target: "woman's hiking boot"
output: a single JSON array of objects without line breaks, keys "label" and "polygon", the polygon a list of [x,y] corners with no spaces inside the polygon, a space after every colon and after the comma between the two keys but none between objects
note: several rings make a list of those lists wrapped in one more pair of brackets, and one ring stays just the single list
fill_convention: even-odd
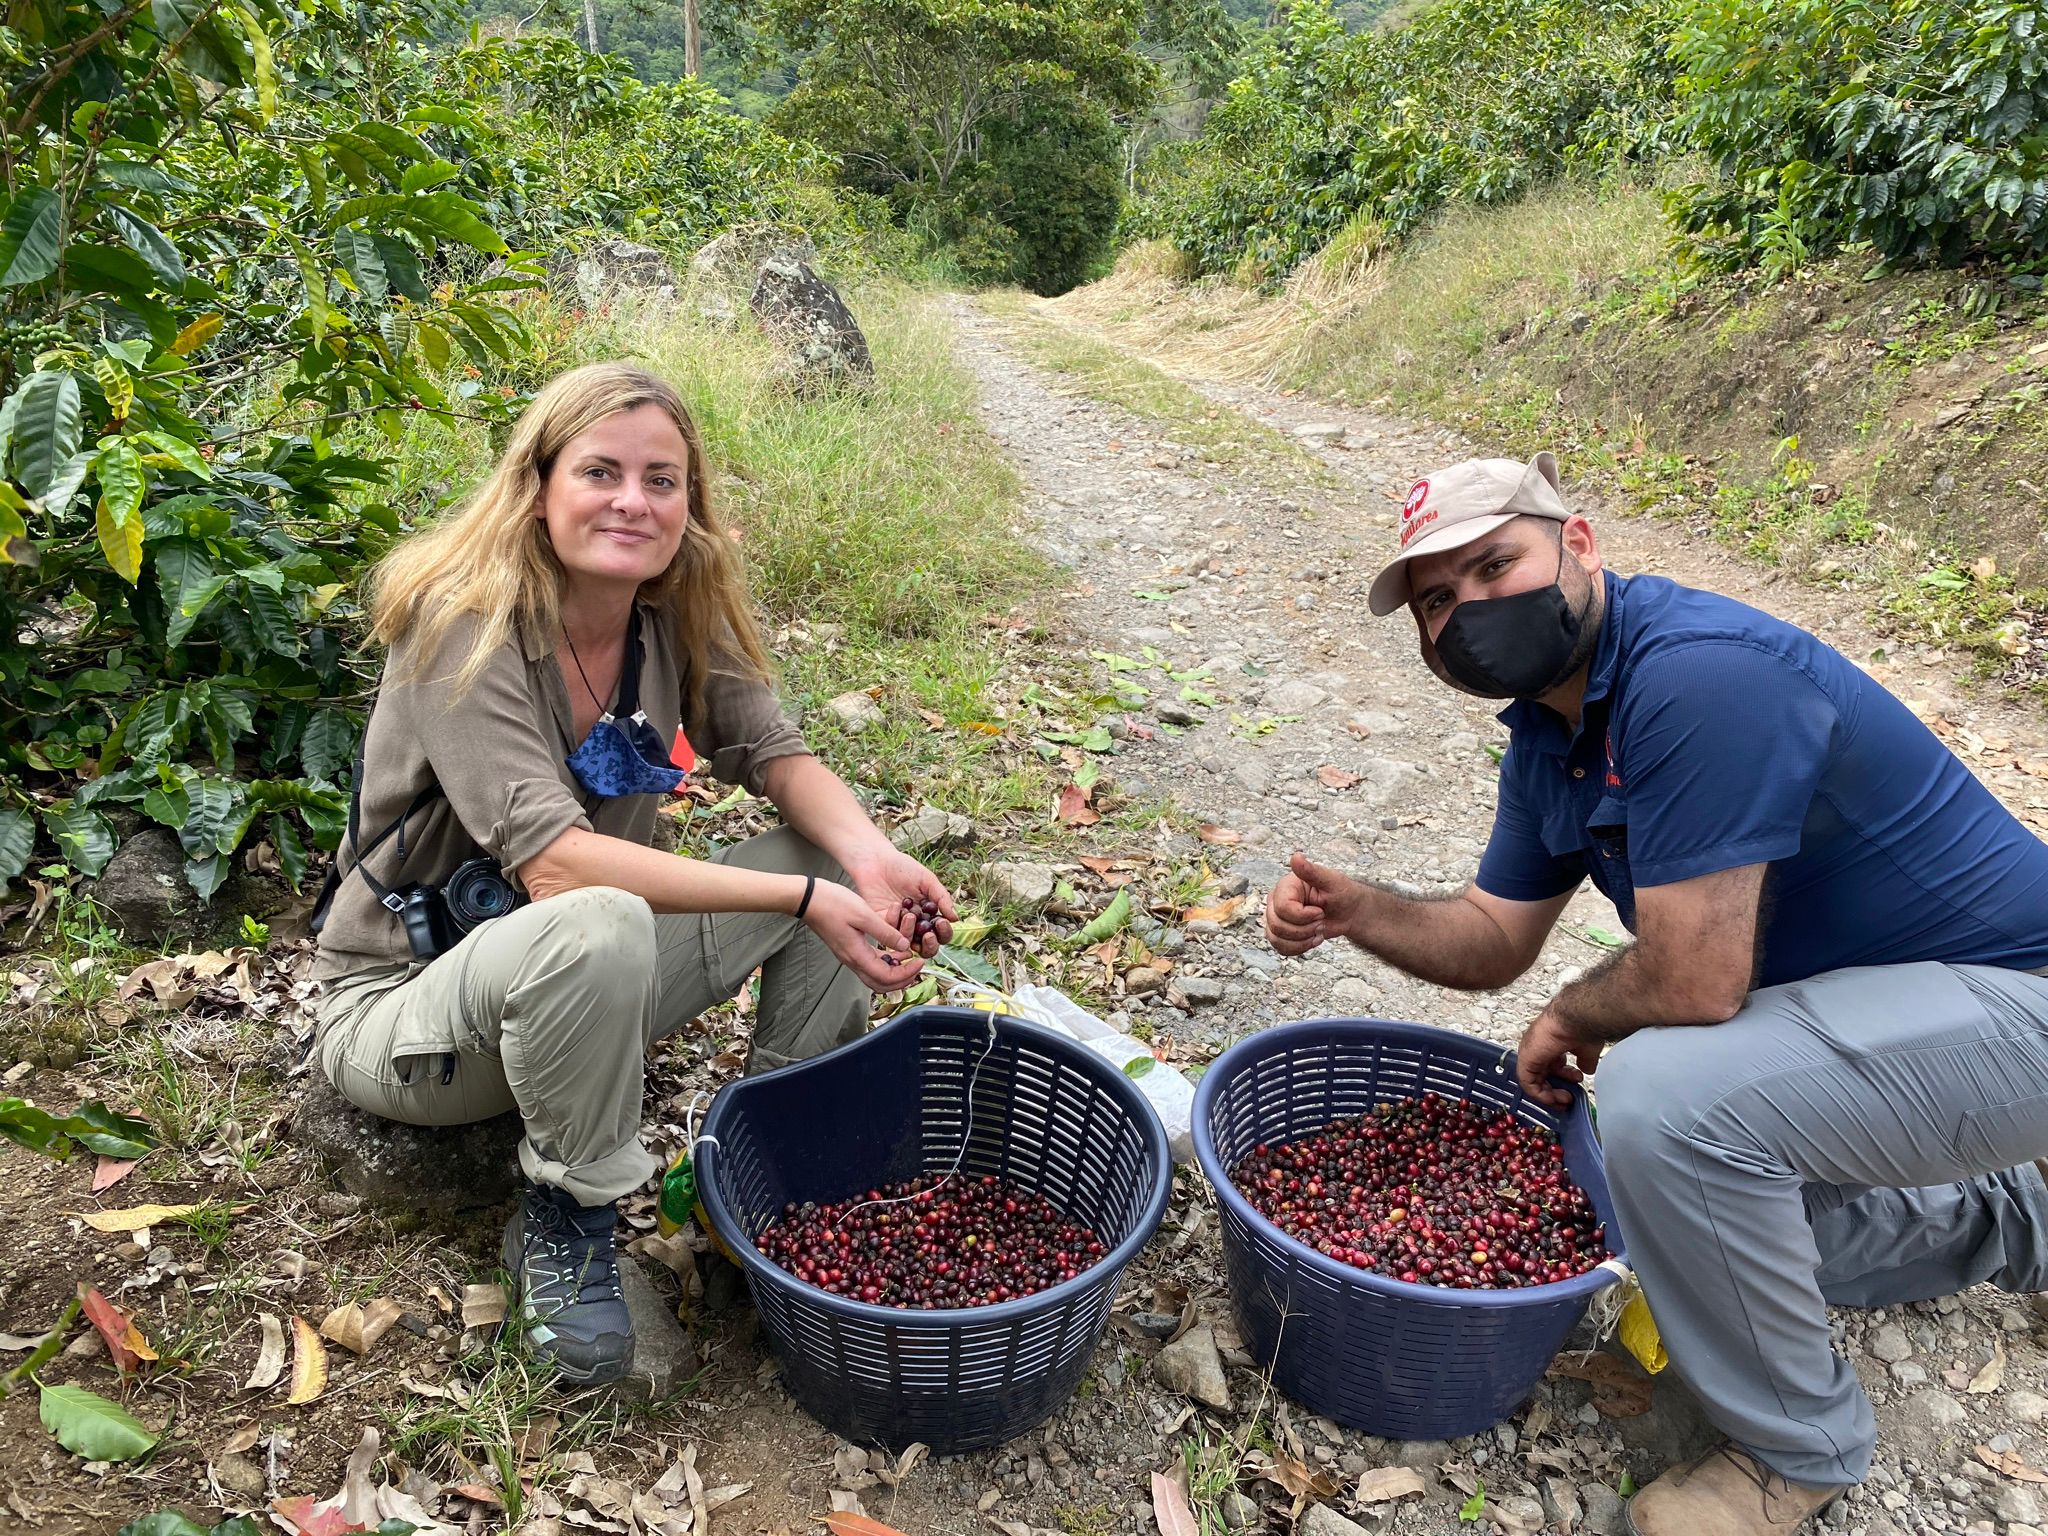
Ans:
[{"label": "woman's hiking boot", "polygon": [[505,1233],[503,1258],[513,1284],[528,1347],[570,1383],[589,1384],[617,1381],[627,1373],[633,1351],[633,1325],[621,1291],[615,1240],[615,1206],[580,1207],[565,1190],[528,1181]]},{"label": "woman's hiking boot", "polygon": [[1789,1536],[1845,1491],[1839,1487],[1812,1487],[1790,1482],[1733,1445],[1724,1444],[1694,1462],[1668,1470],[1632,1498],[1624,1509],[1628,1536]]}]

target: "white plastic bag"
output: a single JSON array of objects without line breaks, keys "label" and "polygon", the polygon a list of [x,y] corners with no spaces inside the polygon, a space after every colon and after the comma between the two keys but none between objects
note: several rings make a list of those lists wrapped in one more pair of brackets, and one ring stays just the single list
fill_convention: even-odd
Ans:
[{"label": "white plastic bag", "polygon": [[1176,1069],[1154,1058],[1150,1046],[1132,1036],[1119,1032],[1054,988],[1026,984],[1015,989],[1009,996],[1017,1014],[1068,1036],[1125,1070],[1140,1058],[1151,1064],[1132,1079],[1135,1085],[1152,1106],[1165,1128],[1172,1157],[1177,1162],[1189,1162],[1193,1156],[1191,1133],[1194,1085]]}]

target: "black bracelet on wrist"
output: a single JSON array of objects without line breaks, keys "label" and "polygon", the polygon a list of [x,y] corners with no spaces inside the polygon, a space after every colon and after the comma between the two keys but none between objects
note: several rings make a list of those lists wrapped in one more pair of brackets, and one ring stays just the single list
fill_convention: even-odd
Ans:
[{"label": "black bracelet on wrist", "polygon": [[805,887],[803,895],[795,909],[793,916],[800,920],[804,917],[813,894],[816,882],[814,876],[806,875],[805,880]]}]

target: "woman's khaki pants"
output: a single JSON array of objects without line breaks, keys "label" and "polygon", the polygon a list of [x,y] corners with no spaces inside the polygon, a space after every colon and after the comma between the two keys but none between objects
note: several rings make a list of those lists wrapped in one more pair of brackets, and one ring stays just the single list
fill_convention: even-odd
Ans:
[{"label": "woman's khaki pants", "polygon": [[[417,1125],[464,1125],[517,1107],[526,1125],[518,1156],[528,1178],[563,1188],[584,1205],[608,1204],[642,1184],[659,1165],[640,1139],[645,1054],[651,1043],[678,1030],[703,1010],[735,995],[757,966],[764,970],[748,1071],[764,1071],[830,1050],[863,1034],[872,995],[805,925],[784,914],[748,913],[656,915],[638,895],[599,886],[535,902],[479,926],[452,950],[426,964],[330,982],[320,1005],[319,1065],[346,1100],[377,1115]],[[839,865],[793,830],[781,827],[721,852],[716,859],[735,866],[844,881]]]}]

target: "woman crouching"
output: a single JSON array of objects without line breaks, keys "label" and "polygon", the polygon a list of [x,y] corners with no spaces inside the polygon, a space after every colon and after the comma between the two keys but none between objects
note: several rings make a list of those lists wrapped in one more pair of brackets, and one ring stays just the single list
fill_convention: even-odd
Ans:
[{"label": "woman crouching", "polygon": [[[843,783],[812,755],[776,703],[735,549],[715,518],[698,430],[668,383],[634,366],[601,363],[560,375],[529,405],[491,477],[467,506],[395,547],[374,573],[373,634],[389,651],[356,774],[358,801],[319,916],[319,1066],[348,1101],[411,1124],[453,1125],[519,1110],[524,1187],[503,1246],[534,1348],[569,1381],[596,1383],[625,1374],[633,1341],[615,1264],[615,1202],[658,1168],[639,1135],[646,1049],[764,971],[748,1070],[761,1071],[829,1050],[863,1033],[873,990],[898,990],[920,969],[904,899],[935,903],[942,918],[924,953],[949,936],[950,897],[932,873],[888,843]],[[667,750],[679,726],[716,774],[774,802],[784,825],[702,861],[650,847],[659,801],[683,779]]]}]

